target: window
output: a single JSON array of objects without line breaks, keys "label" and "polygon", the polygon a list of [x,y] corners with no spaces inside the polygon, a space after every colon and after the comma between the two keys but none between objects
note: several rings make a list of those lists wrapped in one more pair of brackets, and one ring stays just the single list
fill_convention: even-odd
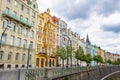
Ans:
[{"label": "window", "polygon": [[19,25],[18,29],[18,33],[21,34],[22,34],[22,26]]},{"label": "window", "polygon": [[31,37],[34,37],[34,31],[32,29],[31,33]]},{"label": "window", "polygon": [[50,54],[50,46],[48,49],[48,54]]},{"label": "window", "polygon": [[9,2],[12,0],[7,0]]},{"label": "window", "polygon": [[44,47],[42,47],[42,53],[44,53]]},{"label": "window", "polygon": [[9,8],[7,6],[5,12],[8,13],[9,13]]},{"label": "window", "polygon": [[12,22],[11,26],[10,30],[11,28],[11,31],[15,31],[15,28],[16,24]]},{"label": "window", "polygon": [[17,12],[15,11],[14,10],[13,15],[16,17]]},{"label": "window", "polygon": [[2,39],[2,43],[4,43],[5,45],[6,41],[7,34],[3,34]]},{"label": "window", "polygon": [[10,38],[10,45],[14,45],[14,36],[11,35]]},{"label": "window", "polygon": [[15,1],[14,4],[16,7],[18,5],[17,1]]},{"label": "window", "polygon": [[29,14],[29,9],[27,7],[26,12],[26,14]]},{"label": "window", "polygon": [[23,20],[23,16],[21,14],[20,16],[20,20]]},{"label": "window", "polygon": [[15,60],[18,60],[19,56],[19,53],[16,53]]},{"label": "window", "polygon": [[35,4],[33,4],[33,8],[36,8]]},{"label": "window", "polygon": [[24,35],[27,36],[28,32],[26,27],[24,30]]},{"label": "window", "polygon": [[36,16],[35,12],[33,12],[32,17],[36,18],[34,17]]},{"label": "window", "polygon": [[0,51],[0,60],[2,60],[3,56],[3,51]]},{"label": "window", "polygon": [[25,61],[25,59],[26,55],[24,53],[22,56],[22,60]]},{"label": "window", "polygon": [[8,55],[8,60],[11,60],[12,54],[12,52],[9,52]]},{"label": "window", "polygon": [[24,39],[23,44],[23,48],[26,48],[27,46],[27,41],[28,40]]},{"label": "window", "polygon": [[7,28],[8,24],[8,20],[6,18],[3,23],[3,27],[6,28]]},{"label": "window", "polygon": [[24,5],[21,5],[21,10],[24,10]]},{"label": "window", "polygon": [[37,52],[40,52],[40,46],[37,46]]},{"label": "window", "polygon": [[34,26],[34,21],[32,21],[32,26]]},{"label": "window", "polygon": [[26,22],[28,22],[28,18],[26,18]]},{"label": "window", "polygon": [[30,40],[31,50],[33,46],[33,42],[31,41]]},{"label": "window", "polygon": [[17,46],[20,47],[21,43],[21,38],[17,38]]}]

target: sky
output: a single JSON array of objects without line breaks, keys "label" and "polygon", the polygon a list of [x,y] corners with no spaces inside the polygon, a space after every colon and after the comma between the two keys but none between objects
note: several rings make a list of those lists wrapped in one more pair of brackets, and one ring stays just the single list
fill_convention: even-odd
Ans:
[{"label": "sky", "polygon": [[51,11],[51,14],[56,16],[62,20],[64,20],[68,25],[69,28],[70,26],[73,32],[77,32],[80,36],[82,38],[86,38],[87,33],[89,36],[89,38],[92,44],[95,45],[99,46],[103,49],[107,51],[120,54],[120,0],[37,0],[39,9],[40,12],[44,12],[48,7]]}]

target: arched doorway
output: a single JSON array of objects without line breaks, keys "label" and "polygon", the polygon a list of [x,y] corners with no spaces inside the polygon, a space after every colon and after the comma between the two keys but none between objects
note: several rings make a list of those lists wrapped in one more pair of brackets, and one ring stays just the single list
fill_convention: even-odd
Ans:
[{"label": "arched doorway", "polygon": [[44,67],[44,60],[45,59],[41,58],[41,67]]},{"label": "arched doorway", "polygon": [[36,61],[36,67],[39,67],[39,58],[37,58]]}]

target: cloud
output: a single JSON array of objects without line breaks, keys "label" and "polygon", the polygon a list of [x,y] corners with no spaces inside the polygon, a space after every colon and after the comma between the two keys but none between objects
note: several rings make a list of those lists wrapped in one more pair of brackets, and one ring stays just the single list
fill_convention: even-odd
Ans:
[{"label": "cloud", "polygon": [[89,34],[90,39],[92,43],[102,47],[104,49],[112,52],[116,52],[116,51],[120,53],[120,48],[119,44],[120,40],[120,26],[120,0],[37,0],[37,1],[39,4],[39,10],[42,12],[46,10],[48,8],[50,8],[52,14],[57,16],[63,20],[66,20],[67,24],[68,22],[68,27],[71,27],[74,32],[78,32],[80,36],[85,37],[86,37],[87,34]]},{"label": "cloud", "polygon": [[[94,44],[95,44],[102,47],[104,49],[108,51],[114,52],[118,51],[116,52],[120,52],[119,50],[120,46],[119,47],[120,37],[119,39],[120,35],[120,34],[116,33],[116,29],[117,30],[119,31],[120,29],[118,29],[117,25],[116,27],[115,24],[119,24],[120,23],[116,21],[119,20],[114,16],[112,15],[116,15],[114,13],[108,16],[104,16],[99,14],[95,12],[91,13],[89,18],[85,20],[81,19],[76,19],[72,20],[67,24],[71,25],[72,29],[74,32],[78,32],[80,35],[81,36],[87,37],[85,36],[88,34],[90,39],[93,45]],[[108,27],[106,26],[103,27],[103,25],[109,25]],[[110,25],[114,25],[115,26],[112,26]],[[111,17],[111,21],[110,19]]]},{"label": "cloud", "polygon": [[120,0],[115,0],[117,1],[111,0],[37,0],[39,4],[39,8],[40,10],[44,9],[45,11],[45,8],[50,8],[55,14],[56,12],[58,16],[58,13],[61,17],[61,15],[67,18],[68,19],[73,19],[80,18],[85,19],[89,17],[90,16],[89,14],[94,11],[105,16],[109,15],[109,14],[113,13],[118,10],[120,11]]},{"label": "cloud", "polygon": [[111,31],[115,33],[119,33],[120,31],[120,12],[115,12],[115,13],[108,15],[110,16],[104,17],[103,17],[102,21],[102,25],[101,29],[105,30],[106,31]]},{"label": "cloud", "polygon": [[102,29],[106,31],[111,31],[117,33],[119,33],[120,31],[120,25],[105,25],[101,27],[103,28]]}]

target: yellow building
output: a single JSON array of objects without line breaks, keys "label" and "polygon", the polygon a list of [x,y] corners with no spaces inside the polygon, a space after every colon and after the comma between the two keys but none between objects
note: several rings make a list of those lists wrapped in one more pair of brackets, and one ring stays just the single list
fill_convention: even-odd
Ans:
[{"label": "yellow building", "polygon": [[99,47],[97,47],[96,51],[98,56],[99,54],[103,59],[103,61],[106,61],[106,54],[105,50],[104,50]]},{"label": "yellow building", "polygon": [[36,58],[35,62],[36,60],[36,67],[52,67],[56,66],[56,59],[55,55],[56,43],[56,25],[53,21],[51,14],[50,16],[50,11],[51,10],[47,9],[48,10],[43,13],[39,13],[38,16],[38,24],[37,35],[37,39],[36,43],[37,42],[36,44],[37,48]]}]

